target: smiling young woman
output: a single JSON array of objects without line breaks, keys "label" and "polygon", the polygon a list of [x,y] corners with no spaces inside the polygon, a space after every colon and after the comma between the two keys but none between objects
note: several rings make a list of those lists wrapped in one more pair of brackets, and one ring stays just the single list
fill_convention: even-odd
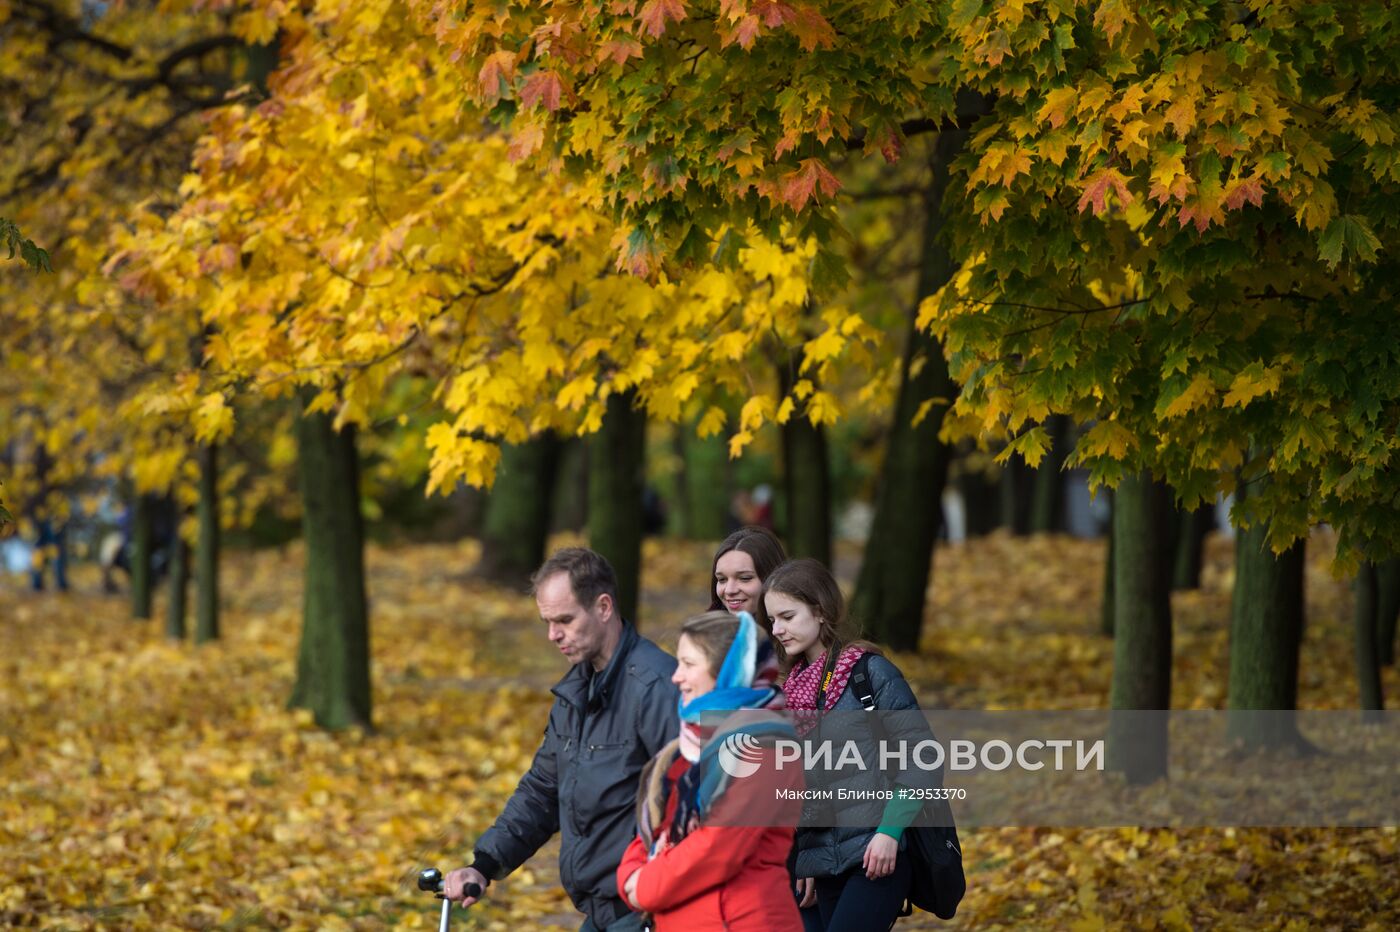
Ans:
[{"label": "smiling young woman", "polygon": [[710,609],[727,611],[734,615],[743,610],[751,613],[760,623],[764,623],[763,609],[760,597],[764,581],[770,573],[787,559],[782,543],[773,532],[763,527],[750,525],[743,527],[728,536],[716,551],[712,567],[710,590]]}]

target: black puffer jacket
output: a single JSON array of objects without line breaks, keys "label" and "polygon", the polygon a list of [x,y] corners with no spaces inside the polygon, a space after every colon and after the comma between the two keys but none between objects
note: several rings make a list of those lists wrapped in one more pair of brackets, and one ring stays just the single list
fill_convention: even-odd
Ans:
[{"label": "black puffer jacket", "polygon": [[561,833],[560,872],[562,885],[577,907],[602,928],[629,911],[616,890],[616,869],[635,832],[635,804],[639,775],[644,765],[679,732],[676,687],[670,681],[677,661],[625,623],[616,661],[601,674],[608,677],[589,700],[589,672],[579,663],[552,689],[555,697],[542,745],[501,815],[475,845],[475,867],[494,881],[520,866],[557,831]]},{"label": "black puffer jacket", "polygon": [[[823,822],[826,827],[799,827],[795,842],[794,877],[802,878],[836,876],[862,863],[864,853],[886,804],[882,802],[858,802],[850,803],[808,803],[803,820]],[[911,688],[897,667],[882,655],[872,655],[866,660],[871,689],[879,712],[903,712],[907,714],[882,717],[890,733],[877,736],[875,729],[862,726],[857,740],[863,761],[879,761],[879,740],[912,745],[932,737]],[[863,721],[866,714],[849,681],[830,713],[840,713],[835,720],[848,724],[854,719]],[[896,775],[895,782],[911,789],[941,785],[941,774],[912,767]],[[838,777],[819,780],[809,771],[808,784],[828,789],[872,787],[868,776],[844,779]],[[835,805],[843,810],[835,817],[819,808]],[[836,727],[824,731],[849,733],[849,728]],[[901,837],[900,850],[904,850],[907,841]]]}]

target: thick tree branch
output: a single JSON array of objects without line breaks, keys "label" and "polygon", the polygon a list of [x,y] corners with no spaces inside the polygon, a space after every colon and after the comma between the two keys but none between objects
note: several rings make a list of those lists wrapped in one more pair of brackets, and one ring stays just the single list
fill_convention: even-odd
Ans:
[{"label": "thick tree branch", "polygon": [[1145,303],[1152,299],[1149,297],[1130,300],[1110,305],[1103,305],[1085,308],[1067,308],[1036,305],[1007,301],[996,301],[974,300],[974,302],[986,306],[1001,306],[1066,315],[1075,315],[1090,314],[1113,310],[1117,310]]},{"label": "thick tree branch", "polygon": [[[995,98],[964,89],[957,93],[955,111],[952,116],[939,118],[923,117],[906,120],[899,125],[899,133],[902,138],[930,133],[969,129],[982,117],[990,113]],[[861,150],[866,144],[867,130],[862,126],[846,143],[847,151]]]},{"label": "thick tree branch", "polygon": [[[222,96],[222,90],[232,82],[225,76],[212,75],[203,80],[180,76],[174,73],[180,65],[221,49],[241,47],[245,44],[235,35],[222,34],[196,39],[168,53],[156,63],[154,73],[143,77],[125,79],[94,73],[90,75],[94,80],[107,79],[115,85],[125,87],[130,97],[161,85],[176,95],[203,106],[215,106]],[[48,52],[58,58],[57,47],[67,44],[80,44],[97,50],[121,63],[129,63],[138,57],[140,50],[114,42],[86,30],[80,22],[51,5],[40,0],[18,0],[18,8],[30,26],[48,35]],[[194,97],[188,91],[210,88],[217,93]]]},{"label": "thick tree branch", "polygon": [[213,35],[190,43],[170,53],[158,63],[157,70],[163,82],[168,80],[175,68],[187,60],[200,58],[211,52],[227,48],[240,48],[244,46],[243,40],[233,35]]},{"label": "thick tree branch", "polygon": [[50,44],[61,44],[65,42],[81,43],[92,47],[122,62],[130,60],[135,54],[132,49],[86,31],[79,22],[51,5],[37,0],[18,0],[18,7],[28,13],[26,17],[30,22],[46,31],[56,41]]},{"label": "thick tree branch", "polygon": [[[905,138],[928,133],[968,129],[982,114],[960,114],[955,118],[934,119],[930,118],[920,118],[903,121],[899,127],[899,135]],[[868,133],[862,126],[846,142],[846,151],[857,151],[865,148]]]}]

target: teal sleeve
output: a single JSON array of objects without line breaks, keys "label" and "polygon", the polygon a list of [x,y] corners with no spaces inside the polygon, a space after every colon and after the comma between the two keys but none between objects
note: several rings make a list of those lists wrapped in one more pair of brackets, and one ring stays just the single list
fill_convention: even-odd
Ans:
[{"label": "teal sleeve", "polygon": [[896,784],[896,796],[888,801],[884,809],[881,822],[876,831],[887,835],[897,841],[901,838],[903,830],[910,825],[923,806],[923,800],[914,798],[900,798],[898,791],[901,787]]}]

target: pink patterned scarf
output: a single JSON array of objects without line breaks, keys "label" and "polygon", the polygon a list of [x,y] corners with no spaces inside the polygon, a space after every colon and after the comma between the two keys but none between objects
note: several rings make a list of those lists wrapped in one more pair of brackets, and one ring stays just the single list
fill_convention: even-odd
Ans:
[{"label": "pink patterned scarf", "polygon": [[[792,667],[782,687],[787,699],[788,709],[798,713],[816,711],[816,701],[826,663],[826,653],[812,663],[799,662]],[[844,691],[853,667],[866,650],[854,645],[848,645],[837,658],[824,698],[822,711],[828,711],[832,709]],[[805,733],[814,723],[810,716],[795,715],[798,733]]]}]

